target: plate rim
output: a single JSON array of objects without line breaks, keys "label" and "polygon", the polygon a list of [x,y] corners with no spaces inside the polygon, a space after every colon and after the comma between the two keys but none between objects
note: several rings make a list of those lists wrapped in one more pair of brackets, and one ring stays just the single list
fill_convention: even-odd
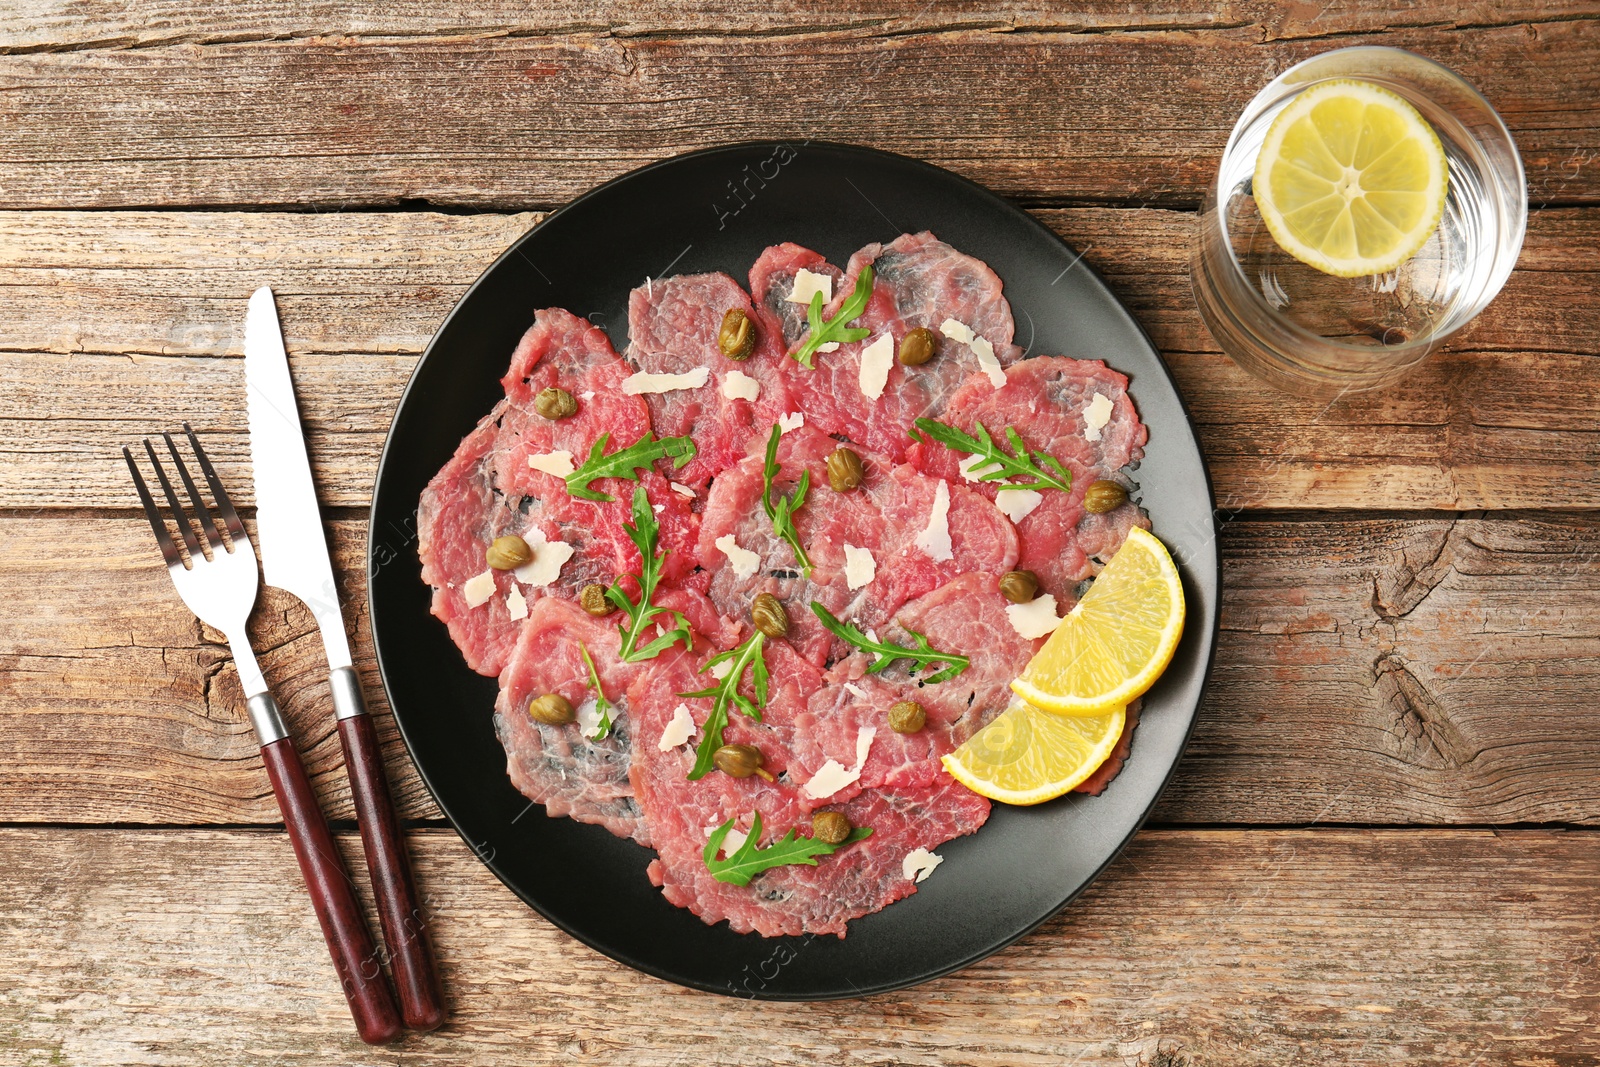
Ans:
[{"label": "plate rim", "polygon": [[[1223,572],[1220,548],[1221,524],[1210,467],[1193,415],[1164,356],[1143,324],[1080,251],[1021,206],[965,176],[921,159],[873,147],[827,139],[750,139],[709,146],[659,159],[613,177],[554,209],[518,236],[480,272],[437,326],[416,361],[393,408],[369,496],[365,558],[367,568],[366,601],[379,682],[414,771],[463,844],[512,894],[553,926],[602,955],[659,981],[731,998],[779,1002],[817,1002],[855,999],[910,988],[963,970],[1017,943],[1057,916],[1093,884],[1138,835],[1170,785],[1190,743],[1212,675],[1220,631]],[[859,986],[845,992],[735,992],[727,988],[669,973],[550,914],[504,872],[494,856],[485,857],[453,813],[419,759],[415,743],[392,698],[373,592],[372,570],[378,543],[379,492],[396,446],[395,427],[439,341],[476,292],[503,263],[521,254],[522,247],[551,222],[618,187],[684,162],[760,149],[775,150],[785,146],[881,159],[931,172],[944,181],[954,181],[996,209],[1017,218],[1076,257],[1076,262],[1131,323],[1150,350],[1187,424],[1204,480],[1215,566],[1210,575],[1215,592],[1209,619],[1209,640],[1192,709],[1176,754],[1145,807],[1126,834],[1084,880],[1030,924],[960,959],[902,979]],[[793,938],[763,938],[776,944]]]}]

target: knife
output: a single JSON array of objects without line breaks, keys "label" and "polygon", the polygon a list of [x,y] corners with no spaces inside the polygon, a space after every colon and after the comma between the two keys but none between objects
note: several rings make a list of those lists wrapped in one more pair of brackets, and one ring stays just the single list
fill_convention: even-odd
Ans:
[{"label": "knife", "polygon": [[298,596],[318,622],[330,671],[330,683],[338,729],[378,913],[405,1024],[413,1030],[433,1030],[444,1021],[443,995],[431,951],[425,913],[418,905],[414,878],[383,767],[377,736],[352,660],[314,487],[272,289],[263,286],[250,297],[245,337],[248,424],[257,507],[257,527],[265,582]]}]

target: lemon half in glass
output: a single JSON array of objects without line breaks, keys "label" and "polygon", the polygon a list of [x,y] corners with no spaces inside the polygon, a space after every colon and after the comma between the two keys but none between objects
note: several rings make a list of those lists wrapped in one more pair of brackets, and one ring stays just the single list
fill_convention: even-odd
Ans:
[{"label": "lemon half in glass", "polygon": [[1327,274],[1344,277],[1380,274],[1395,269],[1422,248],[1439,223],[1448,192],[1448,165],[1436,131],[1409,102],[1390,90],[1363,81],[1337,80],[1314,85],[1293,99],[1271,124],[1256,164],[1252,191],[1260,214],[1277,244],[1291,256]]}]

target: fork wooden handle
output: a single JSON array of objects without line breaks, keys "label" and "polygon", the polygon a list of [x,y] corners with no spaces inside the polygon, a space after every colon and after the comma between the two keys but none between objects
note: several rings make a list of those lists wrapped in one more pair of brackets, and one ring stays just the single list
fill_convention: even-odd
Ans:
[{"label": "fork wooden handle", "polygon": [[401,1021],[371,937],[352,889],[350,877],[334,842],[292,739],[285,737],[262,746],[261,752],[304,878],[360,1037],[370,1045],[392,1041],[401,1031]]},{"label": "fork wooden handle", "polygon": [[406,1027],[423,1032],[437,1028],[446,1018],[442,991],[429,941],[426,912],[419,906],[411,865],[389,789],[373,718],[366,711],[338,718],[338,728],[378,914],[390,956],[391,971]]}]

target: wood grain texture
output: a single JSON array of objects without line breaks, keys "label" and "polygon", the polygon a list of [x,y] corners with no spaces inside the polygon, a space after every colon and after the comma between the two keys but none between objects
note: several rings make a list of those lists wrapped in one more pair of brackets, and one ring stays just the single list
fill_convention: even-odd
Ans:
[{"label": "wood grain texture", "polygon": [[1313,4],[1283,4],[1263,0],[1220,3],[1174,0],[1132,5],[1114,0],[1073,3],[1070,8],[1040,3],[933,0],[913,6],[891,0],[867,0],[830,4],[824,14],[801,0],[695,3],[552,0],[533,6],[508,0],[468,4],[438,4],[408,0],[376,6],[332,0],[250,0],[224,6],[175,0],[141,0],[123,5],[102,0],[17,0],[0,13],[0,52],[19,52],[149,47],[153,45],[330,36],[545,35],[583,30],[629,36],[666,33],[733,34],[853,30],[901,33],[952,27],[1106,33],[1127,30],[1248,29],[1264,40],[1382,32],[1403,26],[1487,27],[1591,17],[1600,10],[1593,2],[1541,3],[1486,0],[1470,3],[1412,0],[1399,9],[1345,0]]},{"label": "wood grain texture", "polygon": [[[242,307],[254,287],[275,285],[323,502],[365,507],[386,428],[417,354],[467,286],[537,215],[0,212],[0,419],[8,431],[0,449],[0,507],[126,507],[130,502],[116,447],[154,428],[150,415],[193,421],[224,458],[248,455],[242,380]],[[1600,435],[1594,428],[1594,397],[1600,389],[1600,209],[1536,211],[1519,269],[1483,316],[1396,387],[1327,404],[1278,394],[1246,375],[1216,351],[1189,294],[1186,261],[1193,216],[1161,209],[1042,209],[1038,215],[1084,253],[1165,351],[1197,421],[1223,508],[1523,508],[1600,506]]]},{"label": "wood grain texture", "polygon": [[660,1067],[832,1063],[1058,1067],[1061,1063],[1198,1067],[1202,1064],[1587,1064],[1600,1053],[1600,977],[1594,955],[1600,852],[1592,832],[1146,831],[1079,901],[1019,944],[954,976],[899,993],[825,1004],[761,1004],[680,989],[623,968],[555,930],[508,893],[448,830],[412,835],[455,1015],[444,1028],[379,1055],[356,1042],[281,834],[256,832],[9,830],[0,838],[0,969],[13,980],[0,1005],[0,1047],[8,1063],[126,1065],[625,1062]]},{"label": "wood grain texture", "polygon": [[[1600,704],[1600,523],[1593,514],[1497,519],[1371,519],[1227,522],[1223,529],[1224,584],[1222,630],[1214,673],[1190,749],[1154,818],[1167,823],[1389,824],[1600,823]],[[0,587],[9,591],[0,635],[0,822],[271,823],[278,819],[242,709],[237,677],[220,634],[205,632],[182,610],[141,520],[45,517],[0,519]],[[267,589],[255,614],[252,637],[264,670],[298,739],[325,809],[337,819],[353,814],[332,720],[321,643],[307,611],[285,594]],[[365,605],[363,526],[342,520],[332,524],[335,562],[399,808],[406,817],[438,818],[398,740],[375,674]],[[409,545],[400,543],[393,566],[415,566]],[[96,545],[96,563],[86,570],[79,546]]]},{"label": "wood grain texture", "polygon": [[[1237,113],[1266,79],[1328,46],[1319,39],[1265,41],[1262,27],[1112,33],[966,27],[959,20],[936,29],[820,28],[731,36],[668,32],[623,37],[601,27],[515,37],[494,31],[407,38],[326,36],[104,49],[0,55],[0,115],[8,134],[8,164],[0,181],[0,206],[383,205],[415,198],[438,204],[518,208],[553,205],[636,166],[692,148],[762,137],[864,141],[943,164],[1015,197],[1175,205],[1197,204]],[[1417,51],[1460,71],[1495,103],[1519,141],[1534,202],[1593,202],[1600,193],[1600,24],[1582,18],[1466,29],[1429,25],[1378,32],[1335,32],[1339,44],[1385,43]]]}]

